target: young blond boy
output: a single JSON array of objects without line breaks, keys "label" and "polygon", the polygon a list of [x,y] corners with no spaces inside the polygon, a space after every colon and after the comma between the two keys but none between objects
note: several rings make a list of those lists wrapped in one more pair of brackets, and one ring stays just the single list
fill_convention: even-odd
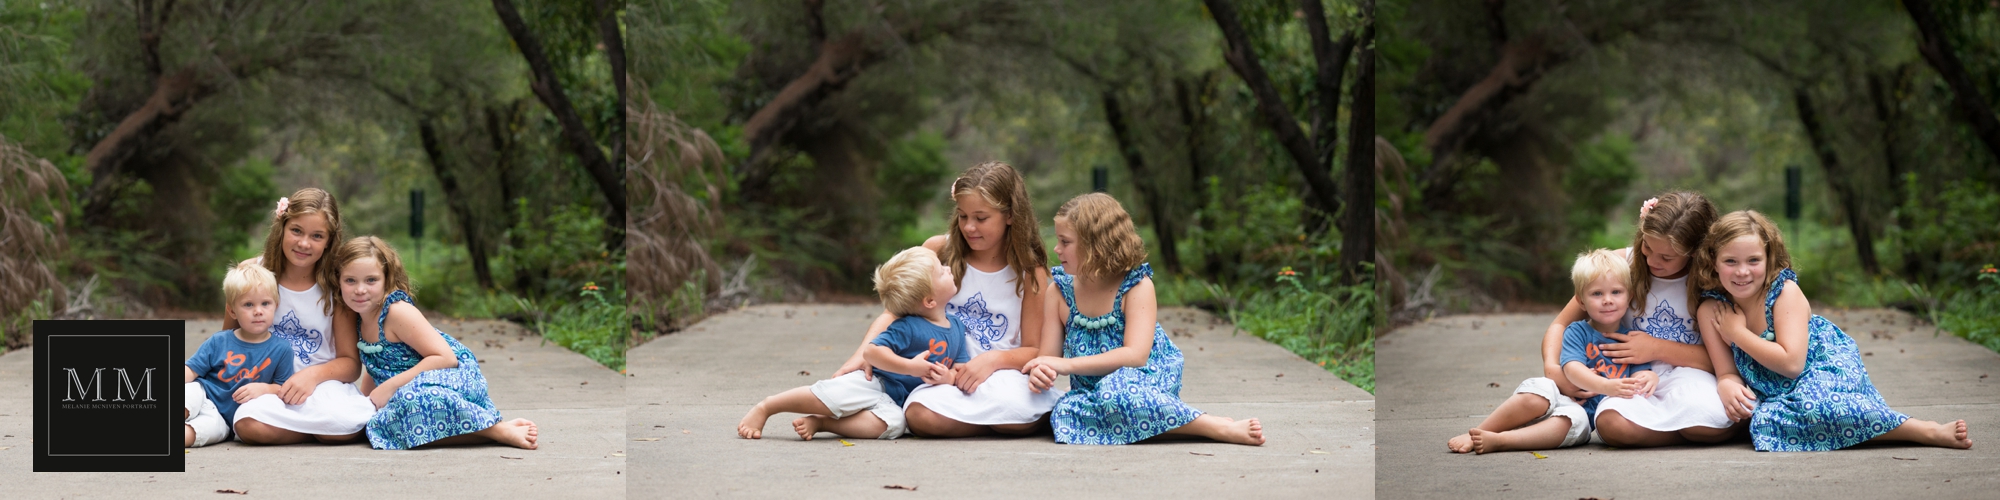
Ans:
[{"label": "young blond boy", "polygon": [[293,352],[289,341],[270,342],[270,330],[278,301],[278,285],[274,275],[260,265],[244,263],[230,270],[224,281],[227,316],[240,324],[237,329],[219,331],[206,340],[185,363],[184,447],[200,447],[224,441],[230,436],[235,411],[241,403],[263,395],[275,393],[294,371]]},{"label": "young blond boy", "polygon": [[781,412],[808,414],[791,422],[801,439],[810,440],[820,431],[832,432],[843,437],[893,439],[907,431],[902,407],[910,391],[924,384],[952,384],[955,378],[950,366],[970,360],[963,346],[965,340],[963,324],[945,312],[946,303],[958,291],[950,268],[942,264],[935,253],[920,246],[901,251],[876,270],[874,285],[886,310],[902,316],[885,330],[863,352],[864,359],[872,366],[873,379],[858,371],[773,395],[753,407],[738,425],[739,436],[758,440],[769,417]]},{"label": "young blond boy", "polygon": [[1448,448],[1455,453],[1550,449],[1580,445],[1589,441],[1599,403],[1605,396],[1628,398],[1650,393],[1659,380],[1647,364],[1620,364],[1603,355],[1597,346],[1614,342],[1603,334],[1630,332],[1623,319],[1629,306],[1630,262],[1611,250],[1600,249],[1580,254],[1571,271],[1576,299],[1586,310],[1589,319],[1573,323],[1565,330],[1560,362],[1563,377],[1593,395],[1581,403],[1559,393],[1557,382],[1547,377],[1526,378],[1511,396],[1479,425],[1448,441]]}]

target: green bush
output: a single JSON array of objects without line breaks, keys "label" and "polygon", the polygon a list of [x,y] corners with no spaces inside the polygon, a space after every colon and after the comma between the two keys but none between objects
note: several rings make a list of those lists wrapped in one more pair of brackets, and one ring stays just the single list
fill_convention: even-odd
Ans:
[{"label": "green bush", "polygon": [[1995,351],[2000,351],[2000,270],[1989,263],[1976,272],[1977,285],[1955,294],[1938,315],[1938,327]]},{"label": "green bush", "polygon": [[626,291],[616,286],[607,291],[593,282],[580,286],[577,300],[552,308],[546,316],[535,325],[547,342],[552,342],[584,355],[614,370],[623,372],[625,368],[625,352],[628,344],[629,316],[625,306]]}]

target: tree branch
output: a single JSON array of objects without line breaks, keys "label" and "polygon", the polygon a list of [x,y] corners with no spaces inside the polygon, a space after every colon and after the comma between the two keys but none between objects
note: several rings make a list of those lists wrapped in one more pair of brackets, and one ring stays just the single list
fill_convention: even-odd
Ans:
[{"label": "tree branch", "polygon": [[502,24],[521,51],[533,74],[531,88],[537,96],[556,116],[563,130],[562,135],[570,149],[578,158],[609,202],[612,209],[606,220],[615,231],[623,232],[627,208],[623,177],[605,156],[564,93],[552,67],[539,42],[528,29],[510,0],[491,0]]},{"label": "tree branch", "polygon": [[1952,89],[1959,109],[1970,123],[1975,134],[2000,165],[2000,118],[1996,118],[1994,110],[1978,92],[1970,76],[1945,38],[1943,29],[1927,0],[1903,0],[1904,4],[1918,28],[1921,38],[1918,45],[1919,51],[1927,62],[1942,75]]},{"label": "tree branch", "polygon": [[1226,0],[1203,0],[1224,35],[1228,47],[1223,54],[1230,67],[1249,85],[1258,104],[1259,113],[1306,179],[1313,203],[1330,215],[1340,207],[1338,192],[1334,182],[1326,169],[1320,167],[1318,152],[1287,109],[1251,47],[1233,6]]}]

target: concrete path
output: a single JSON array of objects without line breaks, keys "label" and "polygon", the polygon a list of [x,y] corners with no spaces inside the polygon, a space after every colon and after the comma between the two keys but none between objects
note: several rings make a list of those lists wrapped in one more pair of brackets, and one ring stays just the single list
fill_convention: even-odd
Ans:
[{"label": "concrete path", "polygon": [[2000,488],[2000,377],[2000,355],[1917,322],[1913,316],[1890,310],[1827,311],[1824,315],[1857,339],[1872,380],[1893,408],[1924,420],[1967,420],[1975,446],[1972,450],[1876,445],[1823,453],[1759,453],[1748,442],[1653,449],[1612,449],[1599,444],[1542,452],[1544,460],[1522,451],[1481,456],[1449,454],[1444,442],[1478,423],[1525,378],[1540,375],[1539,341],[1553,317],[1543,314],[1448,317],[1402,328],[1379,337],[1377,357],[1381,435],[1379,464],[1386,473],[1378,477],[1380,498],[1813,498],[1991,498]]},{"label": "concrete path", "polygon": [[[405,451],[378,451],[361,444],[335,446],[309,445],[252,448],[233,441],[192,450],[186,457],[186,473],[32,473],[32,349],[0,355],[0,437],[0,470],[0,498],[65,498],[216,497],[216,490],[230,489],[279,498],[436,497],[456,498],[563,497],[622,498],[626,495],[623,377],[583,356],[553,344],[543,345],[540,336],[507,322],[433,320],[439,328],[456,336],[479,356],[493,398],[505,417],[535,420],[540,429],[540,449],[531,451],[496,445]],[[220,328],[220,320],[187,321],[187,353],[192,353],[207,336]]]},{"label": "concrete path", "polygon": [[1372,498],[1375,490],[1375,398],[1291,353],[1193,309],[1163,310],[1163,321],[1187,357],[1182,397],[1196,408],[1222,416],[1261,418],[1269,441],[1262,447],[1187,441],[1112,447],[1059,445],[1048,434],[1017,438],[849,440],[850,446],[828,433],[810,443],[797,438],[788,424],[797,415],[781,414],[768,421],[763,440],[738,439],[734,426],[749,408],[766,396],[827,377],[851,354],[880,307],[844,305],[766,305],[715,316],[685,331],[656,340],[628,352],[628,437],[632,440],[630,493],[635,497],[777,496],[846,497],[883,495],[891,484],[918,488],[913,497],[1133,497],[1150,494],[1178,497],[1263,497]]}]

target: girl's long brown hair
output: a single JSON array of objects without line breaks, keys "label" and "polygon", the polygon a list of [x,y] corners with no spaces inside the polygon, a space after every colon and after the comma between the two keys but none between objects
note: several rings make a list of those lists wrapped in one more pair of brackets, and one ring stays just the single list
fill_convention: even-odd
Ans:
[{"label": "girl's long brown hair", "polygon": [[335,198],[324,190],[307,187],[294,192],[289,198],[287,210],[280,214],[275,214],[269,229],[262,256],[262,265],[276,276],[282,278],[285,267],[290,263],[284,256],[283,242],[286,226],[295,218],[312,214],[321,214],[328,227],[327,243],[312,271],[312,275],[322,291],[321,304],[327,316],[333,314],[336,301],[332,299],[337,289],[337,266],[333,265],[330,257],[341,240],[341,219]]},{"label": "girl's long brown hair", "polygon": [[[951,192],[954,202],[959,195],[975,194],[1007,216],[1010,222],[1000,243],[1006,261],[1014,271],[1018,294],[1024,298],[1040,288],[1039,270],[1048,266],[1048,259],[1023,179],[1015,168],[1004,162],[990,161],[968,168],[952,184]],[[971,250],[956,219],[957,213],[955,208],[949,215],[949,237],[939,256],[942,261],[953,269],[955,283],[962,283]]]},{"label": "girl's long brown hair", "polygon": [[[1694,266],[1693,255],[1703,245],[1704,237],[1717,219],[1717,211],[1714,205],[1701,194],[1688,191],[1675,191],[1659,195],[1654,207],[1639,219],[1631,249],[1632,310],[1643,316],[1650,305],[1646,303],[1652,276],[1644,251],[1644,239],[1649,236],[1666,240],[1674,248],[1653,250],[1679,252],[1689,259],[1685,266]],[[1689,305],[1699,302],[1699,287],[1687,286]]]}]

